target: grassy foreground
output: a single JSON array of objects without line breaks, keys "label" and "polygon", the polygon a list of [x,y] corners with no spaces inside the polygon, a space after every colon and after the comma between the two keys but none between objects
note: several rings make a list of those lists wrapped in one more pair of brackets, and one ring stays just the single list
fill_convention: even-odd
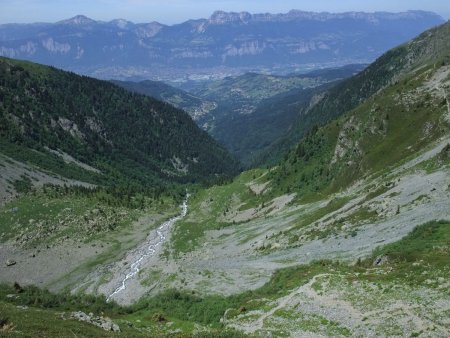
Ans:
[{"label": "grassy foreground", "polygon": [[[151,335],[160,336],[189,336],[236,337],[237,331],[227,331],[222,322],[223,315],[227,311],[227,320],[232,320],[244,313],[254,310],[266,311],[267,300],[275,300],[288,294],[293,289],[305,284],[315,276],[333,271],[336,276],[344,276],[350,291],[354,283],[368,282],[379,287],[375,290],[366,290],[368,299],[375,293],[380,290],[384,293],[410,287],[437,290],[450,296],[450,290],[443,288],[439,281],[447,280],[450,273],[450,221],[435,221],[420,226],[400,241],[377,249],[372,256],[353,265],[348,265],[337,262],[321,261],[307,265],[284,269],[276,272],[268,283],[259,289],[228,297],[216,296],[199,297],[192,293],[169,290],[152,298],[144,298],[132,306],[126,307],[106,302],[104,297],[63,294],[56,295],[33,287],[22,288],[18,285],[3,285],[0,290],[0,335],[11,337],[41,336],[50,337],[63,337],[67,336],[90,337],[113,336],[112,332],[107,332],[93,326],[70,318],[70,311],[82,311],[111,318],[120,326],[121,332],[117,336],[132,337]],[[382,267],[373,266],[378,257],[385,257]],[[318,282],[312,285],[319,293],[324,286]],[[338,335],[351,335],[351,331],[341,328]],[[308,321],[312,326],[308,329],[314,330],[314,322]],[[323,320],[316,324],[324,327]],[[334,327],[335,323],[329,322],[328,324]],[[361,326],[366,322],[362,319]]]}]

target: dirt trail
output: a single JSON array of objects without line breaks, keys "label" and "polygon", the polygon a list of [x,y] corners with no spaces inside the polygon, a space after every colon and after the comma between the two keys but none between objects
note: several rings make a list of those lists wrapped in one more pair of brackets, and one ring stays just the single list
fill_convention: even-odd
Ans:
[{"label": "dirt trail", "polygon": [[[426,291],[422,288],[413,289],[397,286],[400,290],[390,296],[383,295],[385,291],[390,289],[379,290],[378,285],[367,281],[360,281],[349,285],[347,278],[353,276],[331,272],[316,275],[303,285],[293,290],[284,296],[272,301],[265,299],[258,300],[263,303],[258,309],[242,313],[227,320],[228,310],[224,316],[223,322],[225,326],[239,330],[251,335],[262,336],[277,333],[282,329],[283,336],[295,337],[332,336],[380,337],[380,328],[387,335],[398,335],[409,336],[413,332],[428,332],[435,326],[435,336],[446,336],[445,322],[441,317],[450,308],[450,304],[447,296],[433,290]],[[412,295],[421,297],[415,300]],[[366,293],[371,289],[374,293]]]},{"label": "dirt trail", "polygon": [[292,291],[287,295],[276,300],[277,305],[270,310],[264,313],[254,322],[247,323],[241,326],[236,326],[232,324],[229,326],[237,328],[247,333],[253,333],[264,328],[264,321],[274,315],[276,311],[283,309],[292,304],[294,302],[299,303],[293,299],[300,294],[307,294],[312,297],[318,296],[312,288],[312,286],[318,278],[327,276],[330,274],[320,274],[315,276],[307,283]]}]

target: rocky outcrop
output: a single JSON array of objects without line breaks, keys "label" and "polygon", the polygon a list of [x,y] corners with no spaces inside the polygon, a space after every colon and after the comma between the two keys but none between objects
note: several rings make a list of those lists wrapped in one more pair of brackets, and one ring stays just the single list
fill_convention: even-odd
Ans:
[{"label": "rocky outcrop", "polygon": [[118,325],[114,323],[111,319],[106,317],[96,316],[92,313],[87,314],[81,311],[77,311],[79,312],[72,312],[71,317],[80,321],[83,321],[88,323],[99,327],[107,331],[120,332],[120,329]]},{"label": "rocky outcrop", "polygon": [[16,265],[16,261],[11,259],[9,259],[5,262],[6,266],[11,266]]}]

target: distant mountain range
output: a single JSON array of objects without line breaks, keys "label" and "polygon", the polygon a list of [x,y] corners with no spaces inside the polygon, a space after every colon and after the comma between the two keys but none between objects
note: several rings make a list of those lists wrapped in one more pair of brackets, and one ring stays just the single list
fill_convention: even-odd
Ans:
[{"label": "distant mountain range", "polygon": [[211,76],[212,70],[217,77],[236,74],[236,68],[243,72],[268,70],[278,73],[288,72],[305,67],[305,64],[335,66],[352,63],[366,63],[373,60],[387,50],[410,39],[423,31],[444,21],[441,17],[433,13],[421,11],[411,11],[400,13],[389,13],[383,12],[371,13],[353,12],[337,14],[308,12],[293,10],[285,14],[261,14],[216,12],[208,19],[190,20],[180,24],[169,26],[154,22],[137,24],[121,19],[108,22],[96,21],[81,15],[55,23],[9,24],[0,25],[0,55],[12,58],[25,59],[101,78],[130,79],[158,79],[169,80]]}]

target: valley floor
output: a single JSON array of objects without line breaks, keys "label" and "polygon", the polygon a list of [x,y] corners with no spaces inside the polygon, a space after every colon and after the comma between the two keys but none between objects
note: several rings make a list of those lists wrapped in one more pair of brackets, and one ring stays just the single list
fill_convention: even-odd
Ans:
[{"label": "valley floor", "polygon": [[[127,281],[127,289],[114,295],[114,300],[127,306],[143,296],[155,295],[171,288],[201,296],[236,297],[247,293],[239,308],[225,309],[221,322],[223,327],[260,337],[269,335],[293,337],[352,336],[376,337],[383,336],[403,336],[444,337],[450,335],[450,266],[447,261],[437,266],[426,255],[414,260],[389,261],[388,255],[376,248],[400,241],[418,226],[439,220],[450,220],[450,171],[448,165],[437,165],[437,157],[450,139],[442,138],[419,155],[384,173],[364,178],[348,189],[318,201],[299,204],[294,193],[280,196],[267,203],[249,203],[245,196],[262,196],[271,190],[266,170],[257,170],[243,174],[230,185],[214,187],[194,193],[190,201],[187,216],[163,230],[157,228],[166,219],[179,212],[174,206],[166,207],[164,214],[136,215],[131,228],[122,228],[90,241],[70,239],[47,246],[19,245],[14,237],[0,244],[1,261],[14,260],[15,265],[0,265],[0,282],[38,285],[55,290],[65,289],[109,295],[119,286],[140,248],[151,244],[154,239],[164,237],[164,243],[155,247],[155,253],[143,259],[138,273]],[[148,325],[161,334],[187,329],[180,323],[170,327],[150,321]],[[449,241],[431,247],[437,257],[449,257]],[[142,331],[146,327],[141,316],[132,315],[117,321],[140,326]],[[439,228],[446,236],[450,233],[449,224],[444,222]],[[261,292],[275,283],[280,283],[277,290],[265,293]],[[205,330],[207,326],[190,326],[189,331]],[[5,212],[13,213],[14,206],[8,204]],[[303,271],[300,278],[295,279],[297,271]],[[380,253],[377,259],[372,255],[374,250]]]},{"label": "valley floor", "polygon": [[[272,273],[278,269],[323,259],[337,259],[350,262],[369,256],[376,247],[400,240],[417,226],[435,220],[450,219],[450,175],[447,167],[443,170],[427,171],[425,166],[450,140],[444,138],[422,155],[410,160],[389,174],[376,177],[370,177],[343,192],[321,201],[302,205],[295,204],[289,195],[276,199],[270,204],[240,211],[239,193],[233,193],[234,203],[226,216],[220,215],[229,225],[219,230],[206,230],[196,246],[187,252],[177,251],[176,244],[168,238],[161,255],[152,256],[144,265],[143,270],[138,279],[143,283],[134,285],[133,295],[143,295],[150,287],[156,291],[170,287],[192,290],[205,294],[216,293],[227,295],[261,287],[269,280]],[[220,190],[213,188],[202,195],[202,199],[193,201],[192,210],[180,225],[175,225],[175,234],[201,218],[202,214],[215,212],[212,200],[220,198]],[[233,220],[245,217],[245,221],[233,225]],[[243,184],[252,185],[257,184],[252,180]],[[193,235],[186,240],[191,241],[197,240]],[[343,201],[340,205],[334,201]]]}]

